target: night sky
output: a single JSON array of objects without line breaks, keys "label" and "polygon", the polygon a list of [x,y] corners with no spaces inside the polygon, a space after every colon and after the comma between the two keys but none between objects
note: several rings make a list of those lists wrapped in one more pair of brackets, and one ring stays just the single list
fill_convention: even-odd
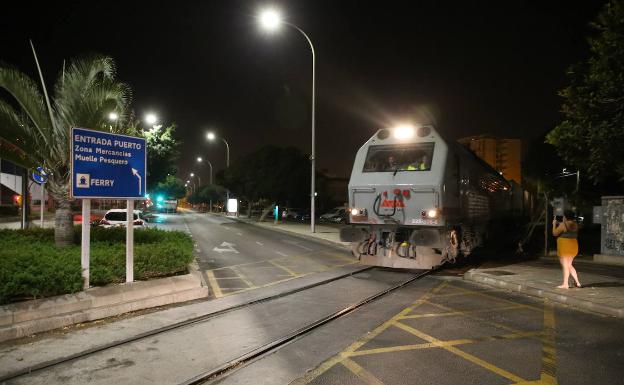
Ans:
[{"label": "night sky", "polygon": [[[94,52],[111,55],[118,65],[118,78],[132,86],[134,111],[139,115],[151,110],[157,113],[164,124],[178,123],[178,135],[183,141],[180,175],[199,170],[194,161],[198,154],[210,159],[217,170],[225,166],[225,146],[220,142],[208,143],[204,135],[210,127],[230,143],[232,160],[266,144],[295,145],[308,154],[310,150],[310,113],[311,55],[306,40],[296,31],[287,27],[272,36],[260,31],[255,17],[262,6],[269,4],[281,9],[288,20],[303,29],[314,42],[317,58],[317,167],[339,176],[349,176],[356,150],[379,128],[399,121],[432,122],[444,136],[452,139],[482,133],[532,140],[559,122],[560,99],[556,93],[565,83],[565,68],[588,56],[586,41],[590,23],[605,1],[452,1],[298,1],[266,2],[225,0],[221,1],[114,2],[23,2],[0,17],[0,58],[34,77],[37,73],[27,38],[33,38],[49,86],[61,70],[63,59]],[[201,173],[203,182],[208,175],[207,167]]]}]

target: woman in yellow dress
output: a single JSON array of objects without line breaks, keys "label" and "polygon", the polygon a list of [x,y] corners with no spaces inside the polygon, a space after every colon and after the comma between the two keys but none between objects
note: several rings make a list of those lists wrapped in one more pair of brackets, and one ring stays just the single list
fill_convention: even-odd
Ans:
[{"label": "woman in yellow dress", "polygon": [[575,281],[575,287],[580,288],[581,286],[576,271],[572,264],[574,259],[578,253],[578,242],[577,238],[578,230],[578,224],[573,220],[575,214],[571,211],[567,209],[564,213],[562,222],[558,222],[555,216],[553,220],[553,236],[557,237],[557,254],[563,270],[563,283],[556,288],[567,289],[570,287],[568,281],[570,273]]}]

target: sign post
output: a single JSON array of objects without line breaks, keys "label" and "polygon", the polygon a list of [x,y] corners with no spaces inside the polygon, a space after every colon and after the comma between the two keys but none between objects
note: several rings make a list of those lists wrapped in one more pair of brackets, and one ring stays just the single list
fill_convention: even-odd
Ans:
[{"label": "sign post", "polygon": [[81,268],[83,280],[83,289],[85,290],[89,288],[90,284],[90,223],[90,207],[91,199],[82,199],[82,212],[81,235]]},{"label": "sign post", "polygon": [[36,172],[33,172],[32,175],[33,180],[41,186],[40,214],[40,227],[43,228],[44,226],[44,220],[45,198],[45,184],[48,180],[48,176],[43,167],[39,166],[36,170]]},{"label": "sign post", "polygon": [[83,200],[82,209],[82,244],[81,259],[85,288],[89,285],[90,198],[117,199],[125,199],[127,208],[126,215],[126,282],[133,282],[133,241],[134,201],[145,199],[146,173],[146,139],[80,128],[71,128],[71,194],[73,198],[79,198]]}]

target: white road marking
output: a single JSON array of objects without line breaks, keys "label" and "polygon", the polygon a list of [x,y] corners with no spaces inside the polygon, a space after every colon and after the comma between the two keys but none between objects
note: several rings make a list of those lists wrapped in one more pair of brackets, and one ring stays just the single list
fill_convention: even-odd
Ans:
[{"label": "white road marking", "polygon": [[219,253],[228,252],[233,252],[238,254],[239,252],[233,247],[236,245],[226,242],[222,242],[221,246],[225,248],[214,247],[213,250]]},{"label": "white road marking", "polygon": [[265,245],[264,244],[260,242],[256,241],[256,245],[257,244],[261,246]]},{"label": "white road marking", "polygon": [[276,254],[286,257],[288,256],[288,255],[278,251],[276,251]]}]

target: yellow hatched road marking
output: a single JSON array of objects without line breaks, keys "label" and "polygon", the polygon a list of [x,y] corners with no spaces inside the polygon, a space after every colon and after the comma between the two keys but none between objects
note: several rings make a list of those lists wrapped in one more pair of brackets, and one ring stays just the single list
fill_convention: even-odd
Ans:
[{"label": "yellow hatched road marking", "polygon": [[[439,304],[432,302],[427,301],[427,303],[436,307],[452,312],[457,312],[468,318],[476,320],[504,330],[506,330],[516,334],[522,334],[526,332],[508,326],[494,321],[491,321],[485,318],[477,316],[466,311],[462,312],[448,306]],[[541,337],[535,337],[533,338],[543,342]]]},{"label": "yellow hatched road marking", "polygon": [[431,317],[448,316],[452,316],[470,314],[485,312],[498,311],[509,310],[523,308],[526,306],[518,304],[520,305],[507,306],[495,308],[480,309],[467,311],[456,311],[441,313],[430,313],[411,315],[407,315],[401,318],[403,319],[411,319]]},{"label": "yellow hatched road marking", "polygon": [[335,365],[348,358],[351,354],[397,322],[398,318],[407,314],[411,311],[425,303],[425,299],[448,285],[448,281],[445,281],[424,294],[422,298],[416,301],[411,305],[402,311],[367,334],[359,340],[351,344],[348,348],[327,360],[315,369],[309,372],[304,376],[292,382],[290,385],[303,385],[308,383],[324,373]]},{"label": "yellow hatched road marking", "polygon": [[206,273],[208,280],[208,282],[216,298],[224,297],[223,296],[223,294],[217,281],[212,270],[207,270]]},{"label": "yellow hatched road marking", "polygon": [[276,267],[283,270],[289,274],[294,277],[299,277],[301,274],[298,273],[285,266],[274,260],[269,260],[271,261],[267,261]]},{"label": "yellow hatched road marking", "polygon": [[462,339],[436,342],[432,342],[409,345],[404,345],[382,348],[355,351],[349,356],[358,356],[393,352],[415,350],[434,348],[438,348],[446,346],[451,346],[462,345],[506,339],[514,339],[523,338],[534,335],[538,335],[542,333],[541,331],[537,331],[533,332],[528,332],[521,334],[523,335],[513,333],[509,334],[468,339]]},{"label": "yellow hatched road marking", "polygon": [[365,369],[355,362],[349,359],[350,358],[346,358],[340,363],[344,366],[357,376],[359,378],[367,384],[372,385],[385,385],[371,373]]},{"label": "yellow hatched road marking", "polygon": [[[518,376],[479,358],[452,346],[440,346],[440,348],[444,349],[465,359],[473,363],[512,381],[517,382],[523,382],[527,381]],[[444,342],[404,324],[398,322],[394,325],[420,338],[433,343],[441,343]]]},{"label": "yellow hatched road marking", "polygon": [[243,282],[249,286],[249,288],[255,288],[256,286],[249,280],[247,278],[237,267],[232,266],[231,269],[234,273],[236,273]]}]

